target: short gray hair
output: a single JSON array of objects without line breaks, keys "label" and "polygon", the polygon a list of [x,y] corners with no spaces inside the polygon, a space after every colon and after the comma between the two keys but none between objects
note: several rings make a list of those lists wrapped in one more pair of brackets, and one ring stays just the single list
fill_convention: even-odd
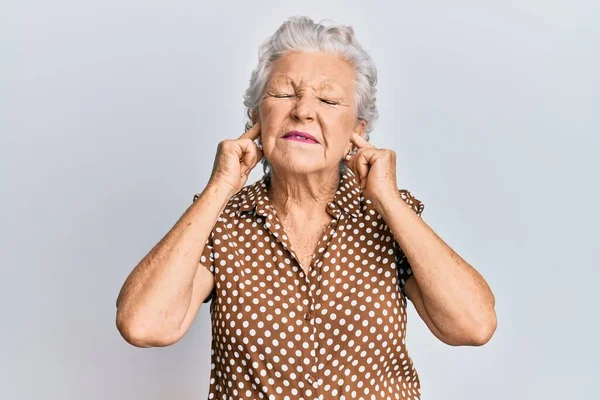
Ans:
[{"label": "short gray hair", "polygon": [[[355,84],[355,113],[358,119],[362,119],[366,122],[365,139],[368,140],[378,117],[376,102],[377,69],[373,60],[357,41],[352,27],[335,23],[323,25],[324,19],[317,23],[308,17],[301,16],[290,18],[281,25],[274,34],[265,40],[259,48],[259,60],[257,68],[252,72],[249,86],[244,95],[244,104],[247,108],[246,112],[248,117],[245,128],[247,131],[253,125],[252,118],[253,113],[257,113],[260,102],[269,80],[273,62],[286,53],[296,51],[315,52],[322,51],[335,53],[352,65],[356,71]],[[267,159],[262,158],[263,170],[267,175],[270,171],[270,165]],[[340,172],[346,168],[343,161],[340,165]]]}]

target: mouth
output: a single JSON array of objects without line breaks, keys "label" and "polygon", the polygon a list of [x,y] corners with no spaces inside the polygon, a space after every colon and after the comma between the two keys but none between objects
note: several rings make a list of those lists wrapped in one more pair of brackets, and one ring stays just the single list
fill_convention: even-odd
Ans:
[{"label": "mouth", "polygon": [[314,144],[318,144],[319,143],[317,139],[313,136],[306,132],[296,131],[290,131],[285,134],[282,138],[283,139],[303,142],[306,143]]}]

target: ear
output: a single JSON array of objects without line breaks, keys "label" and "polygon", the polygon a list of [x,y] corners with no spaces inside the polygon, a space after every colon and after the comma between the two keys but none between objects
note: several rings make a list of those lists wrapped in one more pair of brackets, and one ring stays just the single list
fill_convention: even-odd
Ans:
[{"label": "ear", "polygon": [[366,131],[367,125],[366,121],[363,119],[358,118],[356,123],[354,127],[354,131],[362,137],[364,137]]},{"label": "ear", "polygon": [[[365,120],[363,119],[357,119],[357,121],[354,127],[353,131],[358,134],[362,137],[364,137],[366,130],[367,124]],[[354,144],[350,141],[349,141],[345,154],[349,153],[354,148]]]}]

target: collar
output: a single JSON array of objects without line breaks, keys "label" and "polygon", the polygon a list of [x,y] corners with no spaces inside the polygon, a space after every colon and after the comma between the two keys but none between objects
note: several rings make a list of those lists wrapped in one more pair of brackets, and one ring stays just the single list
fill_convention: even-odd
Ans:
[{"label": "collar", "polygon": [[[327,211],[337,219],[342,212],[355,218],[362,217],[363,213],[361,211],[364,198],[362,191],[353,172],[348,168],[341,174],[337,190],[332,201],[328,204]],[[255,210],[257,215],[267,216],[274,210],[268,197],[268,186],[270,183],[270,176],[265,174],[262,178],[250,185],[245,187],[239,194],[238,208],[235,214],[239,217],[243,213]]]}]

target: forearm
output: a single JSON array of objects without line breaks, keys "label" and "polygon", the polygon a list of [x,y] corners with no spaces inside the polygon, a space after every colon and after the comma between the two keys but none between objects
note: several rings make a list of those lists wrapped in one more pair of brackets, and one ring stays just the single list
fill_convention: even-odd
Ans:
[{"label": "forearm", "polygon": [[117,300],[117,324],[122,334],[139,337],[167,338],[177,333],[189,307],[192,294],[193,281],[205,243],[217,219],[231,196],[230,190],[225,186],[210,183],[197,199],[185,212],[172,228],[136,266],[125,281]]},{"label": "forearm", "polygon": [[442,334],[455,338],[469,338],[485,336],[495,322],[495,299],[487,283],[479,273],[455,252],[398,196],[391,195],[377,203],[377,207],[409,261],[414,275],[420,289],[425,307],[431,319]]}]

